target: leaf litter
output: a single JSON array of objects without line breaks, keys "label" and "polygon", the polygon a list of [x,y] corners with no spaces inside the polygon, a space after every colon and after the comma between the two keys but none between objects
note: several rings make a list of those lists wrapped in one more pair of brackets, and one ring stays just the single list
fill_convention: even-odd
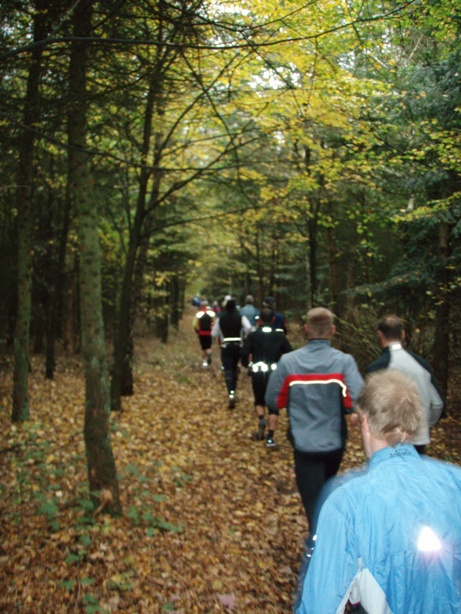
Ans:
[{"label": "leaf litter", "polygon": [[[256,426],[250,380],[243,369],[240,375],[237,409],[229,411],[217,347],[213,348],[213,366],[202,369],[198,344],[192,329],[191,311],[166,346],[145,335],[136,340],[135,373],[135,396],[123,398],[123,410],[110,416],[111,439],[118,472],[123,517],[114,518],[94,513],[87,490],[83,427],[84,385],[81,367],[76,357],[61,357],[54,381],[44,380],[42,358],[34,357],[30,385],[31,420],[25,424],[10,423],[12,378],[11,357],[2,358],[0,369],[0,424],[0,509],[2,533],[0,548],[0,611],[10,613],[103,612],[201,614],[216,612],[284,614],[291,611],[303,543],[308,529],[294,478],[291,447],[286,437],[287,415],[282,411],[276,433],[278,448],[267,450],[263,442],[253,440]],[[461,464],[459,421],[449,417],[434,428],[431,455]],[[363,464],[364,460],[358,429],[350,429],[348,448],[341,471]]]}]

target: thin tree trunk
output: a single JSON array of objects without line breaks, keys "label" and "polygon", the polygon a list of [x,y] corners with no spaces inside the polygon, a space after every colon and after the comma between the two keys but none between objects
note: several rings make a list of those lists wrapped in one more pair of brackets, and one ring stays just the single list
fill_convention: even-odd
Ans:
[{"label": "thin tree trunk", "polygon": [[317,210],[313,208],[312,215],[308,222],[309,244],[309,261],[310,281],[311,297],[310,301],[312,306],[316,306],[318,299],[318,287],[317,264]]},{"label": "thin tree trunk", "polygon": [[449,291],[451,274],[448,262],[450,252],[449,235],[450,229],[448,223],[442,222],[439,229],[439,238],[438,255],[443,267],[439,287],[439,298],[436,310],[435,331],[433,349],[433,359],[434,371],[441,387],[446,395],[448,391],[448,383],[449,367],[448,365],[450,344],[449,325],[450,310]]},{"label": "thin tree trunk", "polygon": [[91,198],[91,179],[89,171],[88,156],[86,152],[87,108],[86,85],[87,47],[85,40],[91,33],[92,0],[84,0],[76,6],[73,16],[73,29],[76,40],[73,42],[69,70],[69,90],[72,96],[68,117],[70,190],[78,221],[80,268],[80,303],[83,358],[85,377],[85,411],[84,436],[87,459],[90,496],[94,504],[113,514],[119,514],[121,510],[116,469],[110,439],[109,422],[110,408],[109,384],[102,313],[101,286],[101,261],[98,232],[98,222],[95,204]]},{"label": "thin tree trunk", "polygon": [[180,283],[179,276],[176,272],[172,278],[170,284],[171,306],[171,323],[174,329],[178,329],[180,317],[180,305],[179,301],[180,297]]},{"label": "thin tree trunk", "polygon": [[337,316],[340,317],[340,308],[338,300],[337,266],[336,265],[336,253],[333,229],[330,225],[326,230],[329,268],[330,288],[330,298],[333,310],[335,311]]},{"label": "thin tree trunk", "polygon": [[[156,175],[150,198],[150,218],[148,222],[149,228],[145,227],[147,211],[147,197],[148,183],[152,173],[147,163],[152,137],[152,125],[156,100],[159,95],[159,81],[155,73],[149,88],[144,119],[143,141],[141,151],[142,166],[139,182],[139,190],[135,218],[130,234],[127,257],[125,263],[119,306],[117,331],[114,342],[114,351],[110,391],[112,411],[121,411],[121,396],[133,394],[132,354],[133,356],[132,328],[134,320],[135,299],[139,292],[135,282],[143,277],[136,273],[138,251],[144,234],[145,242],[144,250],[147,251],[149,231],[153,223],[153,212],[158,201],[158,195],[160,180],[160,174]],[[153,166],[157,165],[157,150],[160,151],[158,141],[157,143]],[[142,266],[142,256],[137,263]]]},{"label": "thin tree trunk", "polygon": [[48,379],[53,379],[56,361],[55,360],[55,345],[58,331],[58,327],[61,320],[63,300],[62,286],[62,282],[64,275],[65,259],[67,248],[67,243],[70,215],[70,199],[66,197],[63,221],[57,256],[52,260],[53,266],[53,270],[51,276],[50,305],[47,320],[47,327],[46,342],[47,340],[46,353],[45,376]]},{"label": "thin tree trunk", "polygon": [[[17,290],[18,304],[14,343],[14,357],[12,421],[23,421],[29,419],[28,375],[30,370],[30,331],[31,307],[32,251],[31,239],[32,233],[32,201],[34,133],[31,129],[37,118],[38,111],[39,87],[42,65],[42,47],[38,46],[32,52],[27,87],[24,115],[24,124],[26,128],[22,133],[19,163],[17,197],[18,225],[18,279]],[[34,41],[42,40],[46,35],[46,2],[38,1],[34,15]]]}]

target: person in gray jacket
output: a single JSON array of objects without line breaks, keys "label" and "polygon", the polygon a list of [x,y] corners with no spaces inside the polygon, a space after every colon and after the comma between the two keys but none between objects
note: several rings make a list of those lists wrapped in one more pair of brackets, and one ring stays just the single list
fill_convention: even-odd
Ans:
[{"label": "person in gray jacket", "polygon": [[240,315],[246,316],[251,325],[251,331],[255,330],[257,325],[257,321],[259,317],[260,313],[258,309],[254,306],[254,300],[253,296],[248,295],[245,301],[245,306],[240,309]]},{"label": "person in gray jacket", "polygon": [[444,407],[444,399],[430,364],[423,358],[404,349],[402,344],[405,338],[404,321],[396,315],[387,315],[380,318],[377,325],[378,339],[383,350],[381,356],[369,365],[366,370],[367,374],[380,370],[390,368],[398,370],[408,376],[416,385],[422,400],[425,411],[425,421],[412,440],[413,444],[421,455],[425,453],[426,447],[430,442],[430,428],[436,424],[442,415]]},{"label": "person in gray jacket", "polygon": [[343,457],[347,433],[345,414],[351,413],[364,385],[363,380],[353,357],[331,347],[330,340],[335,331],[334,316],[330,310],[319,306],[307,312],[307,322],[304,328],[309,342],[303,347],[283,356],[270,376],[265,399],[268,406],[273,409],[287,408],[290,426],[290,437],[294,446],[294,460],[296,480],[312,533],[317,500],[326,481],[337,473]]}]

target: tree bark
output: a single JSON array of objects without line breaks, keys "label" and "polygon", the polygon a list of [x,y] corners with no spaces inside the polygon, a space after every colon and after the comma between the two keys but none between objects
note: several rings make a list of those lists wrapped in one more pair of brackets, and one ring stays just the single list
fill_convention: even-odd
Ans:
[{"label": "tree bark", "polygon": [[[30,416],[29,411],[28,377],[30,369],[30,331],[31,309],[32,251],[31,239],[32,233],[33,157],[35,136],[32,128],[37,119],[39,106],[39,87],[42,68],[42,47],[38,46],[32,51],[28,79],[24,115],[24,127],[21,137],[18,177],[17,197],[18,269],[17,297],[18,303],[14,342],[14,360],[12,421],[21,421],[28,420]],[[34,16],[34,41],[44,40],[46,34],[46,1],[38,0]]]},{"label": "tree bark", "polygon": [[448,384],[449,364],[448,366],[450,342],[449,327],[450,310],[449,291],[451,274],[449,266],[450,246],[449,238],[450,230],[449,226],[446,222],[442,222],[439,229],[438,256],[442,266],[442,273],[439,286],[438,295],[438,303],[436,309],[435,331],[434,335],[433,354],[433,359],[434,371],[438,381],[444,393],[447,394],[448,390]]},{"label": "tree bark", "polygon": [[55,346],[58,335],[58,328],[61,322],[63,302],[63,285],[65,262],[70,216],[70,199],[66,196],[64,207],[64,213],[59,242],[58,252],[52,260],[50,303],[47,316],[46,347],[45,378],[53,380],[56,363],[55,356]]},{"label": "tree bark", "polygon": [[341,317],[341,312],[338,297],[339,295],[337,279],[336,252],[333,228],[329,225],[326,230],[329,268],[330,288],[330,299],[332,307],[338,317]]},{"label": "tree bark", "polygon": [[180,280],[179,276],[176,272],[172,278],[170,284],[171,310],[171,323],[175,330],[178,329],[181,311],[180,302]]},{"label": "tree bark", "polygon": [[92,0],[85,0],[76,6],[73,16],[73,30],[76,40],[72,43],[69,71],[69,91],[72,96],[69,107],[68,119],[70,192],[77,216],[78,226],[80,266],[80,305],[83,360],[85,377],[85,409],[84,436],[87,459],[90,496],[94,504],[113,514],[121,513],[116,469],[110,439],[109,425],[110,407],[109,384],[102,313],[101,286],[101,261],[98,232],[98,221],[95,203],[91,200],[91,182],[86,144],[87,123],[86,118],[88,102],[86,92],[87,44],[84,39],[91,35],[91,18]]},{"label": "tree bark", "polygon": [[[119,302],[118,320],[114,343],[114,351],[110,391],[112,411],[121,411],[121,396],[133,394],[132,357],[133,353],[132,330],[134,319],[135,302],[133,298],[138,294],[135,278],[138,251],[144,234],[145,240],[145,250],[147,250],[149,229],[145,228],[146,217],[149,209],[151,219],[149,223],[152,224],[152,213],[157,205],[160,180],[160,176],[157,172],[150,198],[150,207],[147,206],[148,183],[153,171],[147,165],[152,136],[152,128],[156,99],[159,95],[160,79],[155,73],[149,86],[144,119],[143,141],[141,149],[141,159],[143,163],[139,180],[139,188],[135,218],[130,233],[128,251],[124,267],[123,279]],[[156,147],[153,164],[155,168],[159,161]],[[136,278],[140,279],[139,270]],[[142,257],[138,265],[143,261]]]}]

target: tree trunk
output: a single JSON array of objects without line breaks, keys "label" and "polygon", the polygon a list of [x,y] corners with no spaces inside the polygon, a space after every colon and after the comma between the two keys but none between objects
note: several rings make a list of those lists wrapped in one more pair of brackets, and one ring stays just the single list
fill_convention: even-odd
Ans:
[{"label": "tree trunk", "polygon": [[100,254],[96,206],[91,197],[91,182],[86,145],[86,117],[87,109],[86,84],[87,44],[84,39],[91,34],[91,18],[92,0],[85,0],[76,6],[73,16],[73,30],[76,41],[72,43],[69,71],[69,90],[72,96],[69,107],[68,125],[69,145],[69,169],[70,191],[78,222],[80,269],[80,306],[83,359],[85,378],[85,409],[84,436],[87,459],[90,496],[94,504],[115,515],[121,512],[115,463],[111,447],[109,427],[110,406],[109,385],[102,314]]},{"label": "tree trunk", "polygon": [[438,295],[438,303],[436,309],[435,331],[433,349],[433,359],[434,371],[441,387],[446,395],[448,391],[448,375],[449,369],[448,365],[450,340],[449,331],[450,302],[449,299],[450,276],[449,260],[450,252],[449,237],[450,229],[448,223],[442,222],[439,229],[439,234],[438,255],[442,265],[442,273],[439,286]]},{"label": "tree trunk", "polygon": [[70,198],[66,197],[64,205],[64,213],[57,255],[52,259],[53,269],[51,275],[50,303],[47,320],[46,343],[47,343],[46,350],[45,377],[48,379],[53,379],[56,362],[55,357],[55,346],[58,335],[58,328],[61,322],[63,302],[64,298],[63,293],[63,284],[68,235],[70,216]]},{"label": "tree trunk", "polygon": [[168,340],[169,326],[169,319],[168,315],[165,311],[165,307],[160,303],[160,307],[159,307],[161,314],[155,317],[155,326],[156,336],[163,344],[167,344]]},{"label": "tree trunk", "polygon": [[[14,360],[12,421],[23,421],[29,419],[28,375],[30,370],[30,331],[31,309],[32,251],[31,239],[32,233],[32,202],[34,131],[25,129],[22,133],[21,138],[17,194],[18,228],[18,273],[17,296],[18,304],[14,343]],[[24,116],[24,125],[31,128],[36,121],[38,113],[39,86],[42,67],[42,46],[37,46],[32,52],[28,77]],[[37,2],[34,17],[34,41],[45,39],[46,34],[46,2],[42,0]]]},{"label": "tree trunk", "polygon": [[338,317],[341,317],[339,301],[338,300],[339,293],[338,292],[337,274],[336,257],[336,253],[333,229],[330,225],[326,228],[329,269],[330,287],[330,299],[332,307]]},{"label": "tree trunk", "polygon": [[[142,279],[142,270],[143,256],[137,261],[138,250],[144,234],[144,250],[148,249],[148,239],[153,221],[153,212],[157,204],[160,179],[159,172],[155,175],[153,188],[149,199],[150,203],[150,217],[147,228],[144,227],[148,211],[147,202],[148,183],[152,173],[151,167],[146,166],[152,139],[152,128],[156,99],[160,94],[159,76],[154,74],[149,87],[144,118],[143,140],[141,150],[141,159],[143,163],[139,180],[139,188],[135,218],[130,232],[128,252],[125,264],[119,306],[117,331],[115,336],[112,372],[110,392],[111,400],[111,411],[121,411],[121,396],[133,394],[133,384],[132,361],[133,351],[132,330],[136,305],[136,298],[140,291],[135,281]],[[160,148],[158,142],[154,156],[153,167],[159,164]],[[141,269],[136,270],[137,263]]]},{"label": "tree trunk", "polygon": [[318,298],[318,286],[317,263],[317,221],[318,217],[317,210],[317,206],[311,205],[311,211],[308,222],[309,250],[309,260],[310,282],[311,297],[310,298],[311,304],[314,308],[317,304]]},{"label": "tree trunk", "polygon": [[63,325],[62,329],[64,349],[72,354],[76,349],[76,345],[80,346],[76,339],[74,323],[75,319],[75,303],[77,302],[75,296],[77,292],[76,287],[75,273],[67,274],[66,289],[64,298],[63,321]]},{"label": "tree trunk", "polygon": [[[133,280],[138,242],[141,232],[141,227],[142,221],[137,219],[130,234],[130,238],[128,252],[124,267],[124,272],[121,292],[119,301],[118,318],[114,343],[114,349],[110,391],[111,411],[121,411],[121,399],[122,389],[126,389],[127,376],[126,373],[131,373],[131,361],[129,358],[132,353],[131,330],[132,296]],[[123,379],[126,383],[121,385]],[[139,238],[136,240],[134,235]]]},{"label": "tree trunk", "polygon": [[179,276],[176,272],[172,277],[170,284],[171,308],[171,323],[174,329],[177,330],[179,325],[180,315],[181,310],[179,301],[180,297],[180,281]]}]

